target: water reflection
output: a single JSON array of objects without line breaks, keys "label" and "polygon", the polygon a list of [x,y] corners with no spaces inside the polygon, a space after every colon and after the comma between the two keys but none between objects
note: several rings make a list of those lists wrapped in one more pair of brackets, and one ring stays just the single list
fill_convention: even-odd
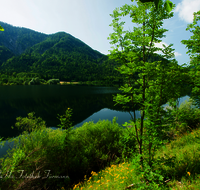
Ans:
[{"label": "water reflection", "polygon": [[0,120],[1,136],[6,138],[16,136],[22,132],[16,129],[12,131],[11,126],[15,126],[14,125],[16,121],[16,117],[26,117],[29,112],[35,112],[36,117],[40,117],[46,122],[47,126],[56,126],[61,123],[58,118],[58,114],[61,115],[65,114],[66,109],[70,107],[73,111],[72,119],[74,125],[78,124],[90,116],[94,113],[99,111],[102,109],[107,108],[111,109],[122,110],[120,106],[114,107],[113,94],[119,93],[118,89],[114,87],[102,87],[80,86],[57,86],[59,85],[51,86],[0,86]]},{"label": "water reflection", "polygon": [[[124,111],[120,105],[114,106],[113,96],[121,92],[115,87],[74,86],[57,86],[59,85],[51,86],[0,86],[0,126],[1,132],[0,136],[6,138],[11,137],[15,137],[21,134],[21,131],[15,129],[11,129],[11,125],[13,127],[16,121],[16,117],[27,117],[27,114],[31,112],[35,112],[36,117],[40,117],[46,122],[47,126],[53,129],[57,129],[57,125],[61,122],[57,119],[58,113],[60,115],[64,114],[66,109],[69,107],[73,109],[72,121],[74,121],[73,125],[76,127],[79,127],[85,122],[93,121],[95,123],[100,119],[107,119],[112,121],[113,117],[117,117],[118,118],[117,122],[121,125],[126,122],[128,122],[131,118],[130,114]],[[8,148],[10,148],[7,145],[1,149],[0,153],[0,157],[5,154]],[[186,96],[180,99],[180,104],[184,101],[190,97]],[[140,118],[140,111],[136,111],[136,118]],[[10,144],[11,148],[14,145]]]}]

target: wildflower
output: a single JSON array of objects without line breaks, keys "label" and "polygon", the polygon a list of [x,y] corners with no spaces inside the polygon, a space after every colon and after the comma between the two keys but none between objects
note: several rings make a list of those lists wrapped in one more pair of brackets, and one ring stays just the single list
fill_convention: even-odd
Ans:
[{"label": "wildflower", "polygon": [[191,173],[189,172],[186,173],[190,176]]}]

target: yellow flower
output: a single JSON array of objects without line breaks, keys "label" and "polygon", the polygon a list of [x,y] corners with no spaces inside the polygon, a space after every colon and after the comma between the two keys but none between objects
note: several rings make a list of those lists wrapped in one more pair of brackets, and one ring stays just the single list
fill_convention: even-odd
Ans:
[{"label": "yellow flower", "polygon": [[190,176],[191,173],[189,172],[186,173]]}]

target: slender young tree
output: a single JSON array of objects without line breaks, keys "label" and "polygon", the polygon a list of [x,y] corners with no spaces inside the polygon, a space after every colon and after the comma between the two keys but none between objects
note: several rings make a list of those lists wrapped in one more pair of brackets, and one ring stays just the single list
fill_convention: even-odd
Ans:
[{"label": "slender young tree", "polygon": [[[137,6],[133,5],[128,5],[126,4],[120,8],[116,8],[111,15],[113,19],[110,25],[113,27],[114,33],[110,34],[109,40],[111,40],[110,43],[115,45],[110,52],[110,58],[117,61],[122,65],[116,69],[126,77],[127,83],[119,89],[124,93],[122,94],[118,94],[114,99],[117,104],[121,104],[125,107],[129,106],[135,111],[135,105],[139,105],[141,114],[141,118],[137,121],[132,115],[132,120],[135,130],[135,136],[138,146],[138,150],[140,157],[141,166],[143,165],[144,155],[148,155],[148,162],[150,166],[153,158],[153,153],[157,146],[161,143],[159,135],[160,136],[162,129],[162,117],[165,113],[162,106],[163,101],[173,98],[178,98],[180,95],[180,91],[175,84],[175,81],[181,78],[180,67],[174,57],[173,49],[171,43],[168,47],[164,45],[162,49],[155,46],[155,43],[160,43],[164,35],[167,30],[162,28],[163,22],[164,19],[168,19],[172,17],[174,13],[169,13],[165,8],[161,2],[157,10],[153,2],[143,3],[137,0]],[[133,27],[133,31],[124,31],[123,26],[126,22],[119,22],[121,17],[129,15],[133,23],[138,25]],[[157,57],[161,57],[155,61],[149,61],[150,57]],[[156,51],[162,51],[162,55],[157,56]]]}]

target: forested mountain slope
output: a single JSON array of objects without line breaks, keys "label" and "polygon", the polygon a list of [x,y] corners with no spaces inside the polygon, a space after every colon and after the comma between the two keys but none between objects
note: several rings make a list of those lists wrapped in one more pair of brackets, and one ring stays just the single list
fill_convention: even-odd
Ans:
[{"label": "forested mountain slope", "polygon": [[0,32],[0,46],[4,46],[10,50],[10,51],[16,55],[19,55],[23,53],[26,49],[31,47],[36,44],[43,41],[44,40],[48,37],[48,35],[29,29],[20,27],[16,27],[6,23],[2,22],[0,22],[0,25],[4,28],[4,32]]},{"label": "forested mountain slope", "polygon": [[76,81],[107,80],[110,75],[112,81],[112,76],[119,74],[113,69],[113,61],[108,60],[108,57],[93,49],[83,42],[69,34],[64,32],[60,32],[53,34],[48,35],[37,32],[29,29],[11,26],[11,25],[1,22],[0,21],[0,25],[6,30],[0,33],[0,73],[4,74],[4,77],[9,76],[16,75],[16,73],[37,73],[42,78],[46,80],[52,78],[57,78],[61,80]]}]

